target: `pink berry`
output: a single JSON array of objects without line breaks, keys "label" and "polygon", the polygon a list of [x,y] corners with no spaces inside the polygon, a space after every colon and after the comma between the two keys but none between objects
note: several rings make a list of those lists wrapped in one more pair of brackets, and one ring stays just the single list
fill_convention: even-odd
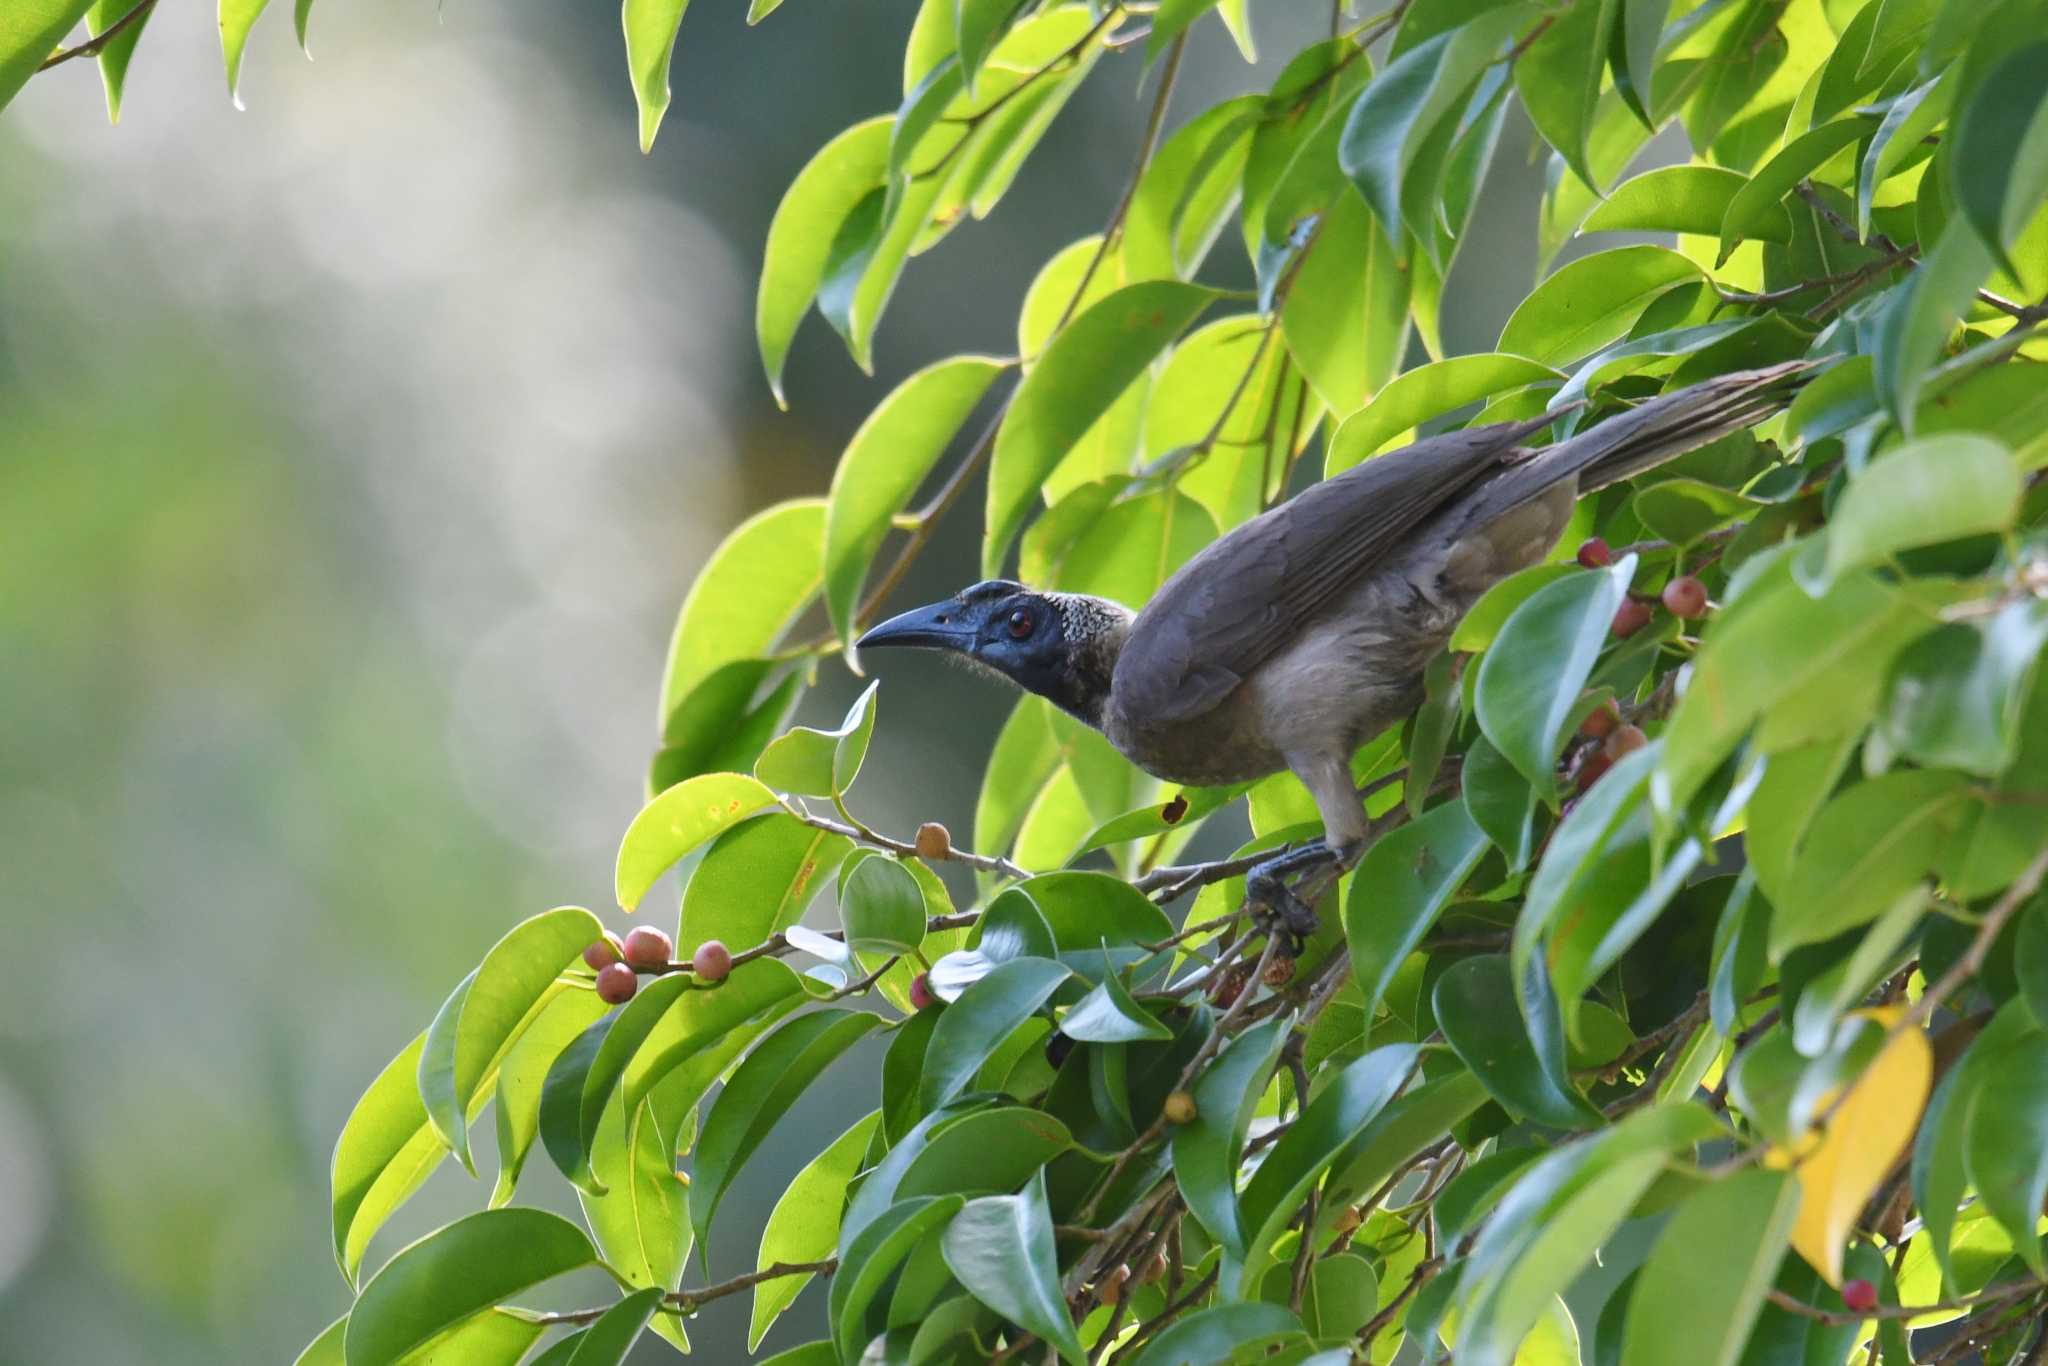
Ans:
[{"label": "pink berry", "polygon": [[602,938],[593,942],[584,949],[582,957],[587,966],[596,971],[621,960],[623,949],[621,941],[609,931],[605,931]]},{"label": "pink berry", "polygon": [[1701,616],[1707,609],[1708,595],[1704,584],[1696,577],[1685,575],[1673,579],[1663,588],[1662,601],[1666,608],[1681,619],[1692,619]]},{"label": "pink berry", "polygon": [[1646,733],[1638,726],[1627,724],[1619,727],[1610,734],[1603,743],[1603,754],[1610,762],[1619,760],[1628,754],[1644,747],[1649,742]]},{"label": "pink berry", "polygon": [[612,1005],[621,1005],[631,999],[637,990],[638,978],[632,969],[623,963],[611,963],[597,973],[596,990],[601,1000]]},{"label": "pink berry", "polygon": [[1634,634],[1650,621],[1652,613],[1648,605],[1634,598],[1628,598],[1623,602],[1614,615],[1611,628],[1615,636],[1624,638]]},{"label": "pink berry", "polygon": [[927,974],[919,973],[914,977],[909,989],[909,998],[914,1010],[924,1010],[936,1004],[938,999],[930,988]]},{"label": "pink berry", "polygon": [[1612,562],[1612,554],[1610,548],[1603,538],[1596,537],[1583,541],[1576,554],[1576,560],[1583,567],[1590,569],[1606,567]]},{"label": "pink berry", "polygon": [[724,980],[732,969],[732,954],[721,941],[713,939],[706,941],[697,948],[692,959],[692,971],[699,980],[713,983]]},{"label": "pink berry", "polygon": [[1846,1308],[1853,1312],[1864,1313],[1874,1310],[1878,1305],[1878,1292],[1870,1280],[1858,1278],[1845,1282],[1841,1289],[1841,1297]]},{"label": "pink berry", "polygon": [[626,963],[637,970],[652,971],[667,967],[673,955],[673,942],[667,934],[651,926],[639,926],[629,931],[624,940],[622,957]]}]

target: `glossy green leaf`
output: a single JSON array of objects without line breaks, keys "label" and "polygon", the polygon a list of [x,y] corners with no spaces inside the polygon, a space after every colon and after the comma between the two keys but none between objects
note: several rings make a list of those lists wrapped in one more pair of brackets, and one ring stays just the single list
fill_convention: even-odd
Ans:
[{"label": "glossy green leaf", "polygon": [[[776,1201],[764,1228],[756,1267],[763,1270],[777,1262],[804,1263],[829,1257],[836,1245],[846,1192],[859,1170],[881,1117],[881,1111],[871,1111],[837,1138],[798,1172]],[[754,1351],[775,1319],[794,1302],[811,1277],[786,1276],[760,1282],[755,1286],[747,1350]]]},{"label": "glossy green leaf", "polygon": [[1173,1033],[1135,1001],[1117,973],[1111,972],[1060,1018],[1059,1031],[1068,1037],[1083,1042],[1118,1043],[1171,1038]]},{"label": "glossy green leaf", "polygon": [[[623,1085],[625,1106],[630,1110],[682,1065],[697,1069],[723,1045],[743,1045],[756,1032],[805,999],[798,974],[778,959],[756,959],[735,967],[724,981],[709,989],[701,986],[677,994],[658,1016],[636,1049],[630,1049],[617,1084]],[[671,978],[665,978],[642,987],[642,997]],[[602,1101],[593,1090],[585,1092],[585,1102]],[[602,1065],[609,1068],[613,1058],[607,1057]],[[725,1069],[721,1062],[711,1075]]]},{"label": "glossy green leaf", "polygon": [[1174,1130],[1171,1145],[1173,1169],[1190,1212],[1225,1250],[1242,1262],[1248,1245],[1236,1193],[1236,1173],[1255,1106],[1276,1063],[1288,1020],[1277,1015],[1245,1030],[1227,1045],[1194,1084],[1195,1118]]},{"label": "glossy green leaf", "polygon": [[[1579,231],[1633,231],[1676,232],[1706,235],[1717,234],[1733,200],[1749,182],[1744,176],[1724,168],[1701,165],[1679,165],[1654,169],[1620,184],[1584,221]],[[1777,226],[1754,235],[1775,241],[1790,241],[1791,231],[1789,221],[1779,209]]]},{"label": "glossy green leaf", "polygon": [[967,1202],[947,1227],[941,1244],[946,1264],[975,1298],[1056,1348],[1064,1361],[1081,1363],[1087,1360],[1063,1295],[1043,1172],[1039,1173],[1020,1195],[987,1197]]},{"label": "glossy green leaf", "polygon": [[1957,433],[1912,440],[1883,453],[1850,481],[1836,505],[1827,533],[1826,574],[1829,582],[1850,571],[1881,564],[1900,551],[2009,527],[2018,509],[2022,478],[2008,450],[1989,438]]},{"label": "glossy green leaf", "polygon": [[[756,326],[764,368],[778,403],[786,407],[780,378],[793,337],[825,279],[834,239],[859,204],[884,184],[894,120],[886,116],[861,122],[838,135],[817,152],[786,190],[769,228],[757,295]],[[675,4],[675,0],[643,0],[648,4]]]},{"label": "glossy green leaf", "polygon": [[776,804],[775,794],[755,778],[737,774],[707,774],[684,781],[655,797],[635,816],[622,841],[616,867],[616,894],[621,907],[634,910],[656,881],[685,856],[749,817]]},{"label": "glossy green leaf", "polygon": [[1514,610],[1480,661],[1475,696],[1476,717],[1485,735],[1540,793],[1555,792],[1555,768],[1568,721],[1603,646],[1609,638],[1615,613],[1626,597],[1637,559],[1629,554],[1605,570],[1568,577],[1540,589]]},{"label": "glossy green leaf", "polygon": [[1151,1339],[1133,1360],[1133,1366],[1202,1366],[1231,1360],[1239,1348],[1301,1333],[1300,1320],[1283,1306],[1257,1302],[1216,1305],[1181,1317]]},{"label": "glossy green leaf", "polygon": [[428,1029],[417,1080],[432,1123],[467,1170],[476,1174],[468,1143],[467,1116],[489,1077],[527,1024],[536,1017],[554,995],[558,975],[580,962],[583,949],[602,937],[603,925],[583,908],[569,907],[547,912],[519,924],[493,947],[477,970],[456,989]]},{"label": "glossy green leaf", "polygon": [[886,1282],[914,1249],[930,1241],[960,1210],[965,1202],[958,1196],[916,1198],[893,1204],[843,1245],[838,1268],[831,1282],[829,1315],[842,1360],[856,1360],[876,1328],[871,1311]]},{"label": "glossy green leaf", "polygon": [[1771,955],[1775,961],[1800,944],[1818,943],[1874,919],[1903,894],[1942,865],[1978,800],[1961,774],[1933,770],[1899,770],[1850,787],[1820,810],[1795,858],[1771,928]]},{"label": "glossy green leaf", "polygon": [[2002,1064],[2007,1050],[2038,1033],[2038,1023],[2021,1001],[2015,1000],[2001,1008],[1958,1060],[1944,1074],[1930,1096],[1916,1138],[1910,1169],[1913,1196],[1944,1284],[1953,1290],[1960,1287],[1952,1244],[1969,1179],[1966,1162],[1978,1092],[1989,1084],[2003,1084]]},{"label": "glossy green leaf", "polygon": [[1248,95],[1213,106],[1178,128],[1161,144],[1134,192],[1124,228],[1122,258],[1133,279],[1187,277],[1201,265],[1238,199],[1254,120],[1262,106],[1260,96]]},{"label": "glossy green leaf", "polygon": [[1938,627],[1907,646],[1893,663],[1886,706],[1878,724],[1895,751],[1922,764],[1956,768],[1991,779],[2005,771],[2017,754],[2021,712],[2048,639],[2048,604],[2016,601],[1982,624],[1957,622]]},{"label": "glossy green leaf", "polygon": [[1675,544],[1687,545],[1728,524],[1754,515],[1761,505],[1756,500],[1698,479],[1676,478],[1656,483],[1637,492],[1630,506],[1646,529]]},{"label": "glossy green leaf", "polygon": [[2011,1043],[1986,1062],[1989,1080],[1977,1090],[1968,1120],[1965,1170],[1994,1219],[2011,1235],[2018,1253],[2037,1278],[2048,1277],[2048,1263],[2037,1228],[2044,1202],[2048,1200],[2048,1034],[2034,1032]]},{"label": "glossy green leaf", "polygon": [[1415,1066],[1418,1051],[1411,1045],[1394,1045],[1374,1050],[1336,1072],[1274,1146],[1246,1186],[1240,1201],[1240,1218],[1247,1237],[1246,1263],[1255,1268],[1298,1211],[1308,1192],[1353,1139],[1401,1089]]},{"label": "glossy green leaf", "polygon": [[1981,76],[1954,125],[1950,170],[1958,210],[1987,250],[2003,262],[2012,243],[2048,194],[2048,92],[2041,79],[2042,63],[2048,60],[2048,41],[2035,40],[2017,47]]},{"label": "glossy green leaf", "polygon": [[647,1326],[664,1294],[661,1287],[647,1287],[629,1294],[609,1309],[580,1335],[577,1349],[566,1361],[565,1366],[619,1366]]},{"label": "glossy green leaf", "polygon": [[1326,406],[1334,413],[1350,413],[1363,405],[1398,370],[1408,339],[1410,275],[1397,265],[1396,250],[1357,194],[1339,180],[1317,223],[1315,246],[1300,260],[1280,317],[1287,349]]},{"label": "glossy green leaf", "polygon": [[[649,152],[670,101],[669,72],[675,43],[688,0],[624,0],[623,19],[629,71],[639,111],[640,143],[643,152]],[[756,13],[749,14],[750,24],[760,18],[762,0],[755,0]]]},{"label": "glossy green leaf", "polygon": [[902,1171],[895,1194],[899,1200],[924,1195],[1011,1193],[1019,1188],[1050,1161],[1073,1146],[1072,1134],[1060,1120],[1046,1113],[1021,1106],[1005,1106],[968,1113],[938,1129]]},{"label": "glossy green leaf", "polygon": [[1436,982],[1434,1005],[1436,1019],[1453,1049],[1495,1098],[1512,1112],[1557,1128],[1576,1129],[1598,1122],[1599,1115],[1575,1089],[1561,1089],[1551,1074],[1560,1069],[1543,1067],[1517,1004],[1510,959],[1503,955],[1484,955],[1455,962]]},{"label": "glossy green leaf", "polygon": [[332,1323],[304,1348],[294,1361],[293,1366],[344,1366],[343,1343],[348,1317],[344,1315]]},{"label": "glossy green leaf", "polygon": [[792,669],[756,700],[777,666],[774,660],[749,658],[718,665],[668,711],[662,727],[663,745],[649,765],[646,794],[651,797],[685,780],[708,773],[748,771],[768,742],[783,728],[807,681],[801,669]]},{"label": "glossy green leaf", "polygon": [[1966,223],[1953,221],[1943,232],[1940,240],[1925,250],[1919,265],[1890,293],[1874,327],[1873,374],[1879,392],[1898,425],[1909,433],[1913,428],[1922,379],[1947,346],[1954,329],[1991,270],[1992,256]]},{"label": "glossy green leaf", "polygon": [[4,107],[85,15],[95,0],[19,0],[0,12],[0,109]]},{"label": "glossy green leaf", "polygon": [[854,951],[896,954],[908,953],[923,940],[926,922],[923,896],[911,874],[897,861],[884,857],[866,858],[853,867],[842,888],[841,908],[848,944]]},{"label": "glossy green leaf", "polygon": [[1067,452],[1157,355],[1217,296],[1211,289],[1175,281],[1150,281],[1124,287],[1081,313],[1052,343],[1017,390],[998,433],[992,458],[982,559],[985,573],[994,576],[1040,495],[1044,481]]},{"label": "glossy green leaf", "polygon": [[1801,182],[1871,130],[1873,124],[1861,118],[1848,118],[1818,126],[1787,143],[1732,197],[1719,225],[1720,243],[1717,263],[1725,264],[1739,242],[1746,239],[1787,240],[1773,236],[1782,224],[1789,227],[1782,202]]},{"label": "glossy green leaf", "polygon": [[1373,396],[1366,406],[1343,421],[1331,436],[1326,462],[1326,476],[1350,467],[1377,453],[1403,434],[1465,406],[1532,383],[1563,380],[1562,373],[1545,364],[1502,353],[1484,353],[1434,361],[1399,375]]},{"label": "glossy green leaf", "polygon": [[1483,735],[1476,737],[1468,748],[1460,775],[1462,801],[1467,814],[1502,855],[1510,872],[1524,870],[1534,850],[1535,812],[1541,804],[1541,795]]},{"label": "glossy green leaf", "polygon": [[512,1043],[499,1066],[495,1103],[499,1172],[490,1202],[493,1208],[509,1203],[532,1144],[537,1137],[543,1084],[556,1059],[610,1009],[592,990],[568,990],[557,993]]},{"label": "glossy green leaf", "polygon": [[1799,1205],[1799,1189],[1789,1174],[1751,1169],[1707,1185],[1689,1198],[1660,1233],[1631,1295],[1623,1360],[1648,1366],[1735,1366],[1784,1252]]},{"label": "glossy green leaf", "polygon": [[787,793],[830,797],[848,790],[863,763],[874,724],[874,697],[878,684],[870,684],[850,709],[840,727],[830,731],[807,727],[796,727],[770,744],[755,764],[755,776],[767,786]]},{"label": "glossy green leaf", "polygon": [[690,1219],[701,1245],[708,1247],[713,1220],[729,1184],[774,1126],[822,1071],[882,1021],[867,1012],[836,1009],[799,1015],[782,1024],[751,1051],[723,1087],[705,1119],[696,1147],[689,1197]]},{"label": "glossy green leaf", "polygon": [[1868,145],[1860,165],[1857,182],[1857,231],[1866,240],[1870,237],[1872,211],[1877,190],[1924,144],[1924,140],[1945,120],[1955,84],[1939,77],[1899,94],[1890,105]]},{"label": "glossy green leaf", "polygon": [[331,1207],[333,1246],[342,1274],[353,1286],[369,1241],[388,1218],[423,1183],[449,1151],[430,1121],[416,1082],[426,1037],[423,1032],[379,1074],[355,1105],[336,1144],[331,1169]]},{"label": "glossy green leaf", "polygon": [[736,949],[758,944],[799,921],[818,889],[827,883],[852,847],[848,838],[809,826],[784,812],[772,811],[728,829],[711,844],[685,884],[677,941],[677,957],[687,960],[706,939],[718,939]]},{"label": "glossy green leaf", "polygon": [[1501,580],[1488,589],[1465,615],[1454,631],[1450,645],[1453,650],[1474,653],[1488,649],[1512,613],[1539,590],[1557,581],[1578,574],[1579,566],[1567,563],[1547,563],[1529,567]]},{"label": "glossy green leaf", "polygon": [[826,504],[820,499],[800,499],[778,504],[741,523],[716,549],[697,576],[679,614],[664,673],[661,713],[663,723],[695,688],[723,664],[766,655],[788,625],[814,599],[820,588]]},{"label": "glossy green leaf", "polygon": [[1518,305],[1503,328],[1497,350],[1556,365],[1585,356],[1620,338],[1656,297],[1677,284],[1700,279],[1700,268],[1686,257],[1663,247],[1643,245],[1616,248],[1571,261],[1542,282]]},{"label": "glossy green leaf", "polygon": [[[1096,954],[1104,943],[1114,950],[1162,940],[1174,932],[1173,923],[1160,908],[1120,878],[1093,871],[1065,871],[1039,875],[1019,885],[1043,916],[1061,956]],[[1076,966],[1088,967],[1092,975],[1094,967],[1077,961]]]},{"label": "glossy green leaf", "polygon": [[347,1366],[383,1366],[394,1363],[441,1331],[520,1292],[595,1261],[597,1252],[581,1229],[556,1215],[533,1209],[509,1208],[468,1215],[401,1250],[364,1286],[350,1314],[344,1342]]},{"label": "glossy green leaf", "polygon": [[1602,189],[1588,161],[1588,144],[1596,113],[1613,31],[1620,18],[1620,0],[1602,0],[1598,3],[1578,3],[1565,10],[1517,56],[1512,71],[1517,92],[1540,136],[1561,154],[1574,173],[1594,191]]},{"label": "glossy green leaf", "polygon": [[1486,838],[1460,802],[1447,802],[1377,840],[1368,850],[1353,875],[1343,918],[1353,971],[1363,992],[1363,1008],[1370,1017],[1409,954],[1413,952],[1486,849]]},{"label": "glossy green leaf", "polygon": [[965,991],[941,1016],[932,1033],[919,1086],[919,1109],[929,1112],[960,1093],[991,1054],[1017,1027],[1039,1010],[1070,974],[1066,966],[1042,958],[1018,958],[999,965]]},{"label": "glossy green leaf", "polygon": [[256,20],[267,7],[269,0],[218,0],[218,25],[229,93],[237,109],[243,108],[239,94],[239,80],[242,61],[249,33]]},{"label": "glossy green leaf", "polygon": [[872,410],[848,444],[836,468],[827,505],[824,542],[825,601],[834,628],[851,652],[857,608],[868,568],[891,527],[891,520],[904,509],[1006,365],[993,357],[961,356],[935,363],[911,375]]}]

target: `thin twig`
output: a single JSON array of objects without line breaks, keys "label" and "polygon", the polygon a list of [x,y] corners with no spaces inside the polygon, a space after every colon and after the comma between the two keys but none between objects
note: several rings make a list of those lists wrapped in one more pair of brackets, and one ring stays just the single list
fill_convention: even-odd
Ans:
[{"label": "thin twig", "polygon": [[1802,1317],[1829,1325],[1842,1326],[1873,1320],[1911,1319],[1929,1314],[1959,1310],[1972,1310],[2016,1299],[2048,1289],[2048,1282],[2028,1281],[1999,1287],[1962,1299],[1915,1306],[1878,1306],[1868,1311],[1830,1310],[1819,1308],[1773,1287],[1766,1290],[1766,1297],[1773,1305]]},{"label": "thin twig", "polygon": [[140,23],[155,7],[157,0],[140,0],[127,13],[89,40],[71,48],[59,50],[45,59],[36,69],[39,73],[74,59],[98,54],[131,25]]},{"label": "thin twig", "polygon": [[[692,1313],[703,1305],[740,1292],[766,1281],[801,1275],[830,1274],[837,1269],[838,1259],[834,1257],[818,1261],[801,1263],[776,1262],[764,1268],[696,1289],[668,1292],[663,1302],[684,1314]],[[536,1315],[531,1321],[545,1325],[589,1323],[602,1316],[611,1306],[602,1306],[590,1309]]]}]

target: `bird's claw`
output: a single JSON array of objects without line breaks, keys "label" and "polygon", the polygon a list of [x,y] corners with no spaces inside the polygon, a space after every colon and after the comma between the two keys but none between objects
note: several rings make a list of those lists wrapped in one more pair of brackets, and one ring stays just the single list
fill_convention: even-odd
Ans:
[{"label": "bird's claw", "polygon": [[1335,860],[1335,854],[1319,841],[1274,857],[1248,870],[1246,877],[1247,900],[1255,906],[1255,918],[1268,930],[1285,936],[1280,946],[1289,957],[1300,957],[1306,941],[1320,927],[1320,920],[1314,908],[1289,885],[1287,877],[1317,864]]}]

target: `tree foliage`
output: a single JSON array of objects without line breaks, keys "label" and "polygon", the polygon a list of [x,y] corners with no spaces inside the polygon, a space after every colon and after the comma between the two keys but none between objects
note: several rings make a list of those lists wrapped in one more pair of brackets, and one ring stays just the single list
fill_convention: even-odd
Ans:
[{"label": "tree foliage", "polygon": [[[1389,1361],[1397,1347],[1470,1365],[1596,1360],[1652,1365],[2018,1360],[2048,1311],[2048,897],[2048,484],[2047,0],[1405,0],[1295,54],[1268,92],[1169,117],[1186,38],[1211,10],[1249,52],[1245,5],[926,0],[908,37],[901,106],[833,138],[791,186],[769,234],[759,289],[758,339],[770,383],[814,306],[861,364],[908,260],[995,204],[1067,99],[1113,53],[1156,86],[1138,163],[1103,232],[1055,254],[1021,303],[1017,357],[947,357],[904,380],[853,437],[828,496],[773,507],[731,533],[681,605],[644,809],[622,837],[617,894],[627,912],[684,864],[677,955],[608,1009],[583,958],[598,919],[562,908],[515,925],[358,1102],[333,1155],[333,1245],[357,1300],[302,1361],[614,1362],[649,1328],[680,1348],[698,1305],[751,1290],[754,1342],[816,1277],[831,1331],[785,1363]],[[1503,582],[1467,616],[1414,718],[1358,753],[1376,841],[1321,905],[1323,931],[1284,960],[1242,909],[1244,857],[1315,833],[1307,796],[1287,774],[1229,791],[1163,788],[1071,719],[1027,697],[996,738],[966,849],[935,823],[900,839],[865,824],[854,787],[887,701],[871,687],[838,730],[784,729],[796,700],[866,622],[985,469],[984,568],[1139,603],[1199,547],[1296,488],[1437,427],[1556,411],[1561,432],[1701,377],[1803,356],[1815,377],[1783,416],[1583,502],[1558,559]],[[1609,245],[1533,282],[1489,354],[1441,355],[1438,308],[1511,98],[1549,149],[1543,256],[1579,235],[1660,233],[1674,245]],[[722,1193],[796,1099],[857,1040],[887,1037],[872,1110],[827,1137],[775,1208],[750,1273],[684,1288],[691,1252],[735,1265],[715,1218]],[[96,53],[111,102],[153,1],[21,0],[0,17],[0,102],[40,67]],[[468,1129],[494,1102],[500,1170],[486,1205],[364,1271],[372,1236],[451,1154],[473,1170]],[[646,141],[660,122],[682,0],[625,0],[625,38]],[[516,1306],[532,1288],[592,1265],[620,1283],[617,1301],[546,1315]],[[1600,1301],[1563,1298],[1623,1228],[1649,1231],[1647,1256]],[[513,1203],[535,1141],[580,1199],[583,1225]],[[1241,804],[1256,836],[1238,858],[1176,862],[1203,822]],[[1252,292],[1201,282],[1224,235],[1252,264]],[[1654,133],[1676,122],[1693,157],[1624,177]],[[262,0],[221,3],[229,83]],[[98,38],[52,53],[81,18]]]}]

